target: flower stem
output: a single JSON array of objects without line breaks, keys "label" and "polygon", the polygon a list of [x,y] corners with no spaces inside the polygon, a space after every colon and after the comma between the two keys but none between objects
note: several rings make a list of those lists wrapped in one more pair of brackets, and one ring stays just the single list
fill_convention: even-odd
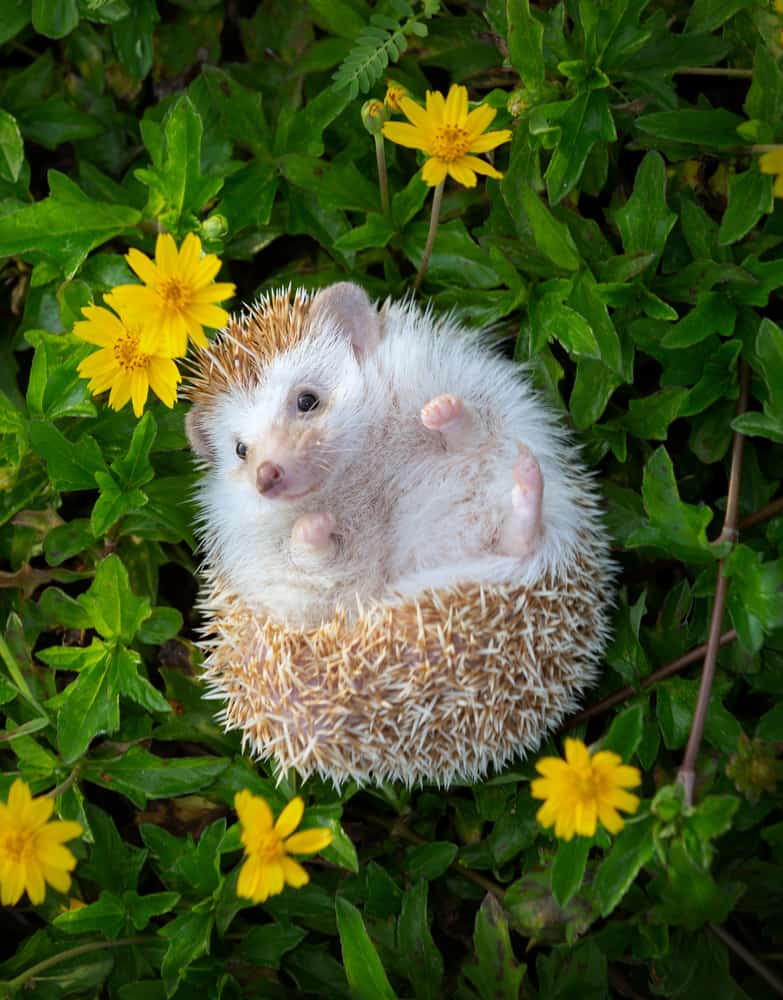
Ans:
[{"label": "flower stem", "polygon": [[413,285],[414,291],[418,291],[426,271],[433,248],[437,231],[445,179],[434,188],[430,224],[425,247],[421,262]]},{"label": "flower stem", "polygon": [[58,964],[80,955],[96,951],[116,948],[126,946],[151,942],[157,940],[152,936],[144,935],[107,941],[93,941],[64,951],[50,957],[32,966],[11,980],[0,983],[0,990],[6,989],[2,995],[11,995],[46,970]]},{"label": "flower stem", "polygon": [[386,164],[384,138],[381,132],[374,134],[375,147],[379,182],[381,205],[383,213],[388,219],[390,213],[388,186],[388,181]]},{"label": "flower stem", "polygon": [[63,781],[47,792],[45,797],[55,799],[69,789],[76,780],[80,771],[80,767],[77,765]]},{"label": "flower stem", "polygon": [[[693,719],[685,754],[676,779],[684,786],[686,803],[690,806],[693,802],[696,773],[696,764],[709,705],[709,700],[715,673],[729,579],[724,575],[725,557],[719,563],[707,645],[699,690]],[[739,498],[744,446],[744,434],[734,431],[725,518],[718,542],[736,542]],[[747,407],[749,387],[749,368],[744,360],[741,365],[741,386],[737,409],[737,415],[744,413]]]},{"label": "flower stem", "polygon": [[708,927],[716,936],[751,968],[760,978],[764,979],[777,995],[783,998],[783,982],[740,942],[723,927],[709,922]]}]

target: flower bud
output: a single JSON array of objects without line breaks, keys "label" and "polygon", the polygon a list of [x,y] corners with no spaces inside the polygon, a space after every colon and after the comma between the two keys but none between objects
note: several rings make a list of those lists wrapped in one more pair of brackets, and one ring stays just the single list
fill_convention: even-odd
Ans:
[{"label": "flower bud", "polygon": [[389,112],[384,103],[376,99],[371,99],[364,103],[361,110],[361,117],[363,125],[370,134],[375,135],[379,134],[383,126],[389,117]]},{"label": "flower bud", "polygon": [[228,223],[225,217],[219,214],[213,214],[201,224],[201,234],[206,241],[218,240],[224,238],[228,232]]},{"label": "flower bud", "polygon": [[387,81],[387,90],[384,99],[385,106],[393,113],[401,113],[402,109],[400,103],[401,98],[410,96],[407,88],[393,81]]}]

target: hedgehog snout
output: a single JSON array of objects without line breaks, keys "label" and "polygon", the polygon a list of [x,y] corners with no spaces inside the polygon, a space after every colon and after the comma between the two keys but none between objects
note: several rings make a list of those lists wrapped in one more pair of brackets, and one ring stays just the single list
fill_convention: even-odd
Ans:
[{"label": "hedgehog snout", "polygon": [[269,461],[264,461],[257,467],[256,478],[256,485],[259,492],[263,495],[268,495],[273,491],[276,486],[282,485],[284,478],[284,470],[278,465]]}]

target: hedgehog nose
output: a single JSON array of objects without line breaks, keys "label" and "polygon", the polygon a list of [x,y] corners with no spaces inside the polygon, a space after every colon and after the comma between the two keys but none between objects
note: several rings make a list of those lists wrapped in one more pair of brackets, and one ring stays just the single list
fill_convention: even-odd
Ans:
[{"label": "hedgehog nose", "polygon": [[258,492],[263,495],[267,493],[277,484],[282,480],[284,471],[280,466],[268,461],[264,461],[258,466],[256,479]]}]

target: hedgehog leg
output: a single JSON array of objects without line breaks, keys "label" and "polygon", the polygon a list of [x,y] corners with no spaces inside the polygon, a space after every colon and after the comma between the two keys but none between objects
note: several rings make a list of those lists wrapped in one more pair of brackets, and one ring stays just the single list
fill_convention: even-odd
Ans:
[{"label": "hedgehog leg", "polygon": [[541,515],[543,491],[543,480],[539,464],[527,446],[520,443],[518,447],[518,455],[513,468],[514,484],[511,495],[512,510],[502,528],[500,548],[506,554],[521,558],[530,554],[536,546],[541,530]]},{"label": "hedgehog leg", "polygon": [[337,549],[337,542],[333,533],[335,529],[335,519],[329,512],[317,512],[302,515],[296,521],[293,526],[291,538],[293,559],[298,563],[311,564],[327,562],[335,555]]},{"label": "hedgehog leg", "polygon": [[431,399],[421,410],[421,419],[424,426],[431,430],[440,432],[446,445],[450,449],[466,448],[479,443],[478,425],[474,413],[460,398],[450,394],[442,394]]}]

